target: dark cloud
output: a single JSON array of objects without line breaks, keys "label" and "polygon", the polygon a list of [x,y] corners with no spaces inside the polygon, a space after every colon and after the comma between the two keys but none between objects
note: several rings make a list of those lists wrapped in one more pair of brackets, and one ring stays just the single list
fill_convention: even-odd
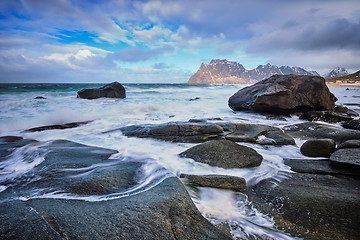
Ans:
[{"label": "dark cloud", "polygon": [[138,47],[136,47],[129,49],[125,49],[119,52],[114,53],[107,56],[108,59],[115,60],[119,60],[123,61],[132,62],[144,61],[154,57],[156,57],[165,53],[171,52],[175,49],[174,48],[170,46],[165,46],[163,47],[149,50],[145,50]]}]

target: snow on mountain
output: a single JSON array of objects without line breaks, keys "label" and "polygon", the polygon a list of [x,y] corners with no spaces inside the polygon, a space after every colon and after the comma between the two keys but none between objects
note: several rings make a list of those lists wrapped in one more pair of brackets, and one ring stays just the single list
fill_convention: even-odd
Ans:
[{"label": "snow on mountain", "polygon": [[335,78],[345,76],[349,74],[349,72],[344,68],[340,67],[336,67],[336,68],[332,70],[332,71],[325,75],[324,76],[325,79]]}]

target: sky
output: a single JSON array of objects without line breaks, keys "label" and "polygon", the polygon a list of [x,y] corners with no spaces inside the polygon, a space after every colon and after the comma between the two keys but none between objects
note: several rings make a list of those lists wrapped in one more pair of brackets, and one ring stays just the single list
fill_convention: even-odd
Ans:
[{"label": "sky", "polygon": [[123,83],[185,83],[197,70],[203,62],[208,63],[213,59],[225,59],[243,64],[245,68],[252,69],[262,64],[298,66],[324,74],[338,66],[346,68],[350,73],[360,70],[360,0],[203,0],[150,0],[144,1],[116,0],[0,0],[0,83],[41,83],[46,82],[83,83],[104,83],[116,81]]}]

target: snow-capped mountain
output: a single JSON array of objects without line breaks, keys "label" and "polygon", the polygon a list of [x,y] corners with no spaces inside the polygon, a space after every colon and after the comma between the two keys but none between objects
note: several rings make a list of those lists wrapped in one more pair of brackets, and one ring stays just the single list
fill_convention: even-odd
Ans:
[{"label": "snow-capped mountain", "polygon": [[281,75],[293,74],[300,75],[310,75],[319,76],[318,72],[312,71],[306,71],[305,69],[298,67],[294,67],[284,66],[278,67],[274,65],[269,64],[263,65],[259,65],[257,68],[250,70],[245,69],[242,64],[235,62],[224,60],[226,59],[221,60],[217,59],[218,60],[213,60],[208,64],[202,63],[198,71],[191,77],[187,83],[202,83],[213,84],[236,83],[254,83],[269,77],[276,74]]},{"label": "snow-capped mountain", "polygon": [[336,67],[336,68],[332,70],[332,71],[325,75],[324,76],[325,79],[335,78],[344,76],[349,74],[349,72],[344,68],[340,67]]}]

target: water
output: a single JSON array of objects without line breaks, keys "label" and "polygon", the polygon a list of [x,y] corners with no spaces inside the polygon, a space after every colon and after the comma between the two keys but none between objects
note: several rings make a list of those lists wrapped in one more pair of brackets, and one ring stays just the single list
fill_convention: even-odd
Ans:
[{"label": "water", "polygon": [[[136,124],[164,123],[172,121],[187,121],[193,118],[212,118],[219,117],[226,121],[264,124],[279,127],[303,121],[296,118],[287,117],[286,121],[276,120],[269,120],[263,115],[239,112],[233,112],[227,105],[228,97],[246,85],[198,85],[176,84],[124,84],[127,91],[127,99],[104,99],[88,100],[76,98],[76,92],[84,88],[93,88],[103,86],[103,84],[0,84],[0,136],[14,135],[41,141],[18,149],[0,163],[0,193],[5,191],[12,184],[24,184],[24,177],[27,182],[36,181],[39,175],[32,173],[32,169],[43,161],[47,153],[42,147],[54,140],[65,139],[88,145],[112,149],[120,152],[110,157],[114,160],[105,165],[97,165],[82,169],[75,169],[66,173],[72,177],[118,166],[119,162],[137,160],[145,163],[138,184],[131,189],[113,194],[94,196],[78,196],[64,192],[59,192],[55,189],[30,192],[22,196],[22,200],[33,198],[54,198],[75,199],[89,201],[102,201],[129,196],[149,189],[168,177],[182,173],[193,174],[219,174],[244,177],[249,187],[266,178],[274,178],[277,182],[286,179],[290,170],[283,162],[283,158],[303,158],[297,146],[267,146],[244,143],[258,151],[265,158],[260,167],[248,169],[224,169],[199,163],[189,159],[178,158],[178,154],[194,145],[189,143],[173,143],[150,139],[129,138],[122,135],[120,131],[106,132],[121,127]],[[253,207],[244,194],[216,189],[206,188],[188,189],[195,204],[205,217],[215,224],[225,223],[229,225],[234,239],[255,237],[275,239],[294,239],[275,229],[273,219],[262,214]],[[360,88],[354,87],[330,86],[331,91],[337,96],[340,104],[359,104]],[[57,130],[29,133],[23,133],[24,130],[34,127],[92,120],[89,124],[71,129]],[[350,105],[352,109],[360,112],[360,106]],[[46,99],[33,99],[38,96],[46,97]],[[296,139],[299,146],[303,141]],[[197,97],[200,99],[188,101]]]}]

